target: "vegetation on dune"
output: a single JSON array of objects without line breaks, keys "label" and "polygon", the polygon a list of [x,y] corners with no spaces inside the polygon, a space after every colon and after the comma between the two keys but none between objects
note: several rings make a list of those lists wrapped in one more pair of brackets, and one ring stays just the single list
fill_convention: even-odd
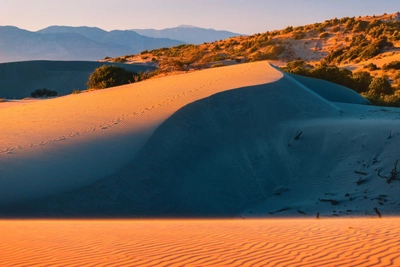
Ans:
[{"label": "vegetation on dune", "polygon": [[378,70],[379,69],[376,64],[372,63],[370,63],[368,64],[363,67],[364,69],[368,69],[370,71]]},{"label": "vegetation on dune", "polygon": [[[289,26],[281,30],[269,31],[248,36],[240,36],[198,45],[185,44],[173,47],[142,51],[139,55],[128,55],[121,57],[106,59],[112,62],[124,62],[137,57],[157,66],[157,70],[153,72],[142,73],[135,76],[133,81],[139,81],[160,74],[167,74],[171,72],[183,72],[201,69],[262,60],[279,60],[287,63],[286,71],[297,74],[329,81],[351,88],[376,104],[398,106],[400,91],[400,61],[395,61],[382,65],[382,71],[373,63],[366,64],[363,71],[353,72],[336,66],[351,63],[356,63],[385,56],[384,53],[398,47],[400,42],[400,12],[396,14],[377,16],[335,18],[318,23],[295,27]],[[313,55],[308,57],[308,62],[299,56],[304,54]]]},{"label": "vegetation on dune", "polygon": [[[400,40],[400,21],[392,19],[397,14],[377,17],[358,17],[326,20],[325,22],[295,27],[289,26],[281,30],[269,31],[248,36],[240,36],[198,45],[185,44],[169,48],[164,48],[143,51],[140,55],[141,59],[157,63],[161,72],[197,70],[210,67],[217,62],[228,60],[242,62],[256,61],[265,59],[291,61],[298,58],[292,46],[296,42],[304,46],[310,43],[315,43],[314,54],[330,64],[338,64],[366,60],[376,56],[384,51],[393,47],[395,42]],[[327,50],[318,49],[318,42],[330,42],[335,43]],[[107,60],[114,62],[125,62],[131,56],[126,56]]]},{"label": "vegetation on dune", "polygon": [[46,89],[48,88],[41,88],[43,89],[38,89],[34,90],[31,94],[31,97],[35,98],[48,97],[54,97],[58,95],[57,91]]},{"label": "vegetation on dune", "polygon": [[134,77],[138,75],[137,73],[127,71],[123,68],[117,66],[111,65],[103,65],[103,66],[96,68],[89,78],[87,85],[89,89],[103,89],[107,88],[126,84],[134,82]]},{"label": "vegetation on dune", "polygon": [[184,44],[175,47],[155,49],[150,51],[146,50],[141,52],[140,59],[149,59],[158,65],[158,70],[162,73],[167,73],[173,71],[185,71],[202,69],[212,67],[227,60],[239,63],[269,59],[278,59],[285,49],[285,46],[280,43],[273,40],[269,33],[259,34],[247,37],[238,37],[197,45],[188,45]]},{"label": "vegetation on dune", "polygon": [[[141,71],[138,73],[125,70],[124,68],[112,65],[103,65],[103,66],[96,68],[92,74],[91,74],[87,83],[88,89],[103,89],[118,86],[145,80],[157,74],[158,74],[158,70],[153,71],[149,71],[143,72]],[[72,94],[77,94],[81,91],[77,90],[73,90]]]},{"label": "vegetation on dune", "polygon": [[391,106],[400,106],[400,95],[385,77],[372,77],[368,71],[353,72],[344,68],[340,68],[334,65],[322,65],[315,67],[308,65],[303,60],[296,60],[298,61],[289,62],[286,67],[282,69],[287,72],[295,74],[329,81],[352,89],[366,98],[376,105]]},{"label": "vegetation on dune", "polygon": [[387,41],[387,39],[385,36],[381,36],[380,38],[372,40],[368,39],[365,35],[360,34],[353,37],[351,42],[349,46],[332,51],[326,58],[325,60],[330,63],[337,63],[348,62],[358,60],[367,60],[379,54],[385,49],[393,47],[393,43]]},{"label": "vegetation on dune", "polygon": [[385,63],[382,67],[382,69],[385,71],[387,71],[391,69],[398,70],[400,69],[400,61],[393,61],[391,62],[390,62],[386,64]]}]

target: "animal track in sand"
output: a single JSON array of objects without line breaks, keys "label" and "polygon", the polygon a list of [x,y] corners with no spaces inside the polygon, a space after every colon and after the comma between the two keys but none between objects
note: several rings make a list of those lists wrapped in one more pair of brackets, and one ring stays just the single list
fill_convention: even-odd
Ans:
[{"label": "animal track in sand", "polygon": [[[139,111],[134,111],[128,114],[119,114],[112,118],[108,119],[110,122],[105,123],[78,131],[69,132],[64,134],[45,141],[43,141],[36,143],[30,143],[29,145],[14,147],[8,147],[0,151],[0,154],[13,154],[13,151],[18,150],[22,150],[27,148],[31,148],[40,147],[59,142],[67,141],[68,139],[73,138],[84,136],[86,134],[95,132],[99,130],[110,130],[115,127],[123,123],[128,119],[141,114],[145,115],[147,113],[168,105],[169,105],[186,97],[193,93],[198,92],[199,88],[190,89],[163,100],[157,104],[152,105],[144,108]],[[101,108],[98,105],[97,109]],[[87,113],[85,110],[83,113]]]}]

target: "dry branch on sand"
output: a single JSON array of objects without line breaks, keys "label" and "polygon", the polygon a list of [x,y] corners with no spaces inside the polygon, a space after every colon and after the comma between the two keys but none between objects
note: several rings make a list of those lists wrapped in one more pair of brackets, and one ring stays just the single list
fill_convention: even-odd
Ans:
[{"label": "dry branch on sand", "polygon": [[387,183],[391,183],[389,182],[396,180],[400,180],[400,178],[396,176],[399,174],[400,174],[400,171],[397,171],[397,168],[398,160],[396,160],[394,168],[391,170],[390,175],[391,176],[384,176],[380,174],[380,171],[378,171],[378,175],[379,177],[387,179]]},{"label": "dry branch on sand", "polygon": [[322,199],[318,198],[319,201],[322,202],[329,202],[333,205],[337,205],[339,202],[337,200],[329,199]]}]

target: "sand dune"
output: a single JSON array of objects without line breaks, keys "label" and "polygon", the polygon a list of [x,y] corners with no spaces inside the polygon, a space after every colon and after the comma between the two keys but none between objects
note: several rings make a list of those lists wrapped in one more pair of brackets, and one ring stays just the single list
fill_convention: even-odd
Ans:
[{"label": "sand dune", "polygon": [[[0,120],[8,122],[0,127],[2,179],[0,188],[1,214],[5,216],[139,217],[232,216],[257,217],[280,216],[314,216],[318,211],[322,217],[341,216],[376,216],[375,207],[385,216],[399,214],[398,180],[387,181],[398,157],[397,143],[400,136],[400,127],[396,122],[400,117],[399,109],[361,105],[365,100],[351,90],[326,82],[283,74],[264,61],[157,79],[116,88],[4,108]],[[30,200],[17,206],[11,204],[25,200]]]},{"label": "sand dune", "polygon": [[[194,73],[157,79],[115,88],[31,103],[20,102],[23,104],[1,109],[0,118],[0,157],[1,184],[0,204],[13,201],[51,194],[85,185],[114,173],[134,158],[137,151],[141,148],[152,133],[162,122],[180,108],[196,100],[204,98],[216,93],[249,85],[256,85],[275,81],[281,78],[282,74],[274,69],[266,62],[255,63]],[[247,77],[242,79],[237,77]]]},{"label": "sand dune", "polygon": [[0,221],[0,232],[2,239],[0,243],[0,265],[5,267],[12,266],[189,266],[341,266],[400,266],[399,246],[400,232],[400,219],[364,219],[306,220],[199,220],[167,221],[17,221]]}]

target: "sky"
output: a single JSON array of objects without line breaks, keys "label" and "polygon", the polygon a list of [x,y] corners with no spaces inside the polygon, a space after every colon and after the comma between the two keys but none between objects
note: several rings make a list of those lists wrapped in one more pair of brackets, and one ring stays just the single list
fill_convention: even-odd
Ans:
[{"label": "sky", "polygon": [[53,25],[80,26],[98,27],[108,31],[116,29],[122,30],[131,29],[161,29],[175,27],[182,24],[219,30],[227,30],[238,33],[247,34],[259,33],[272,30],[282,29],[288,26],[299,26],[327,20],[327,19],[368,15],[379,15],[385,13],[394,13],[400,10],[400,0],[258,0],[106,0],[0,0],[0,26],[10,25],[31,31],[35,31]]}]

